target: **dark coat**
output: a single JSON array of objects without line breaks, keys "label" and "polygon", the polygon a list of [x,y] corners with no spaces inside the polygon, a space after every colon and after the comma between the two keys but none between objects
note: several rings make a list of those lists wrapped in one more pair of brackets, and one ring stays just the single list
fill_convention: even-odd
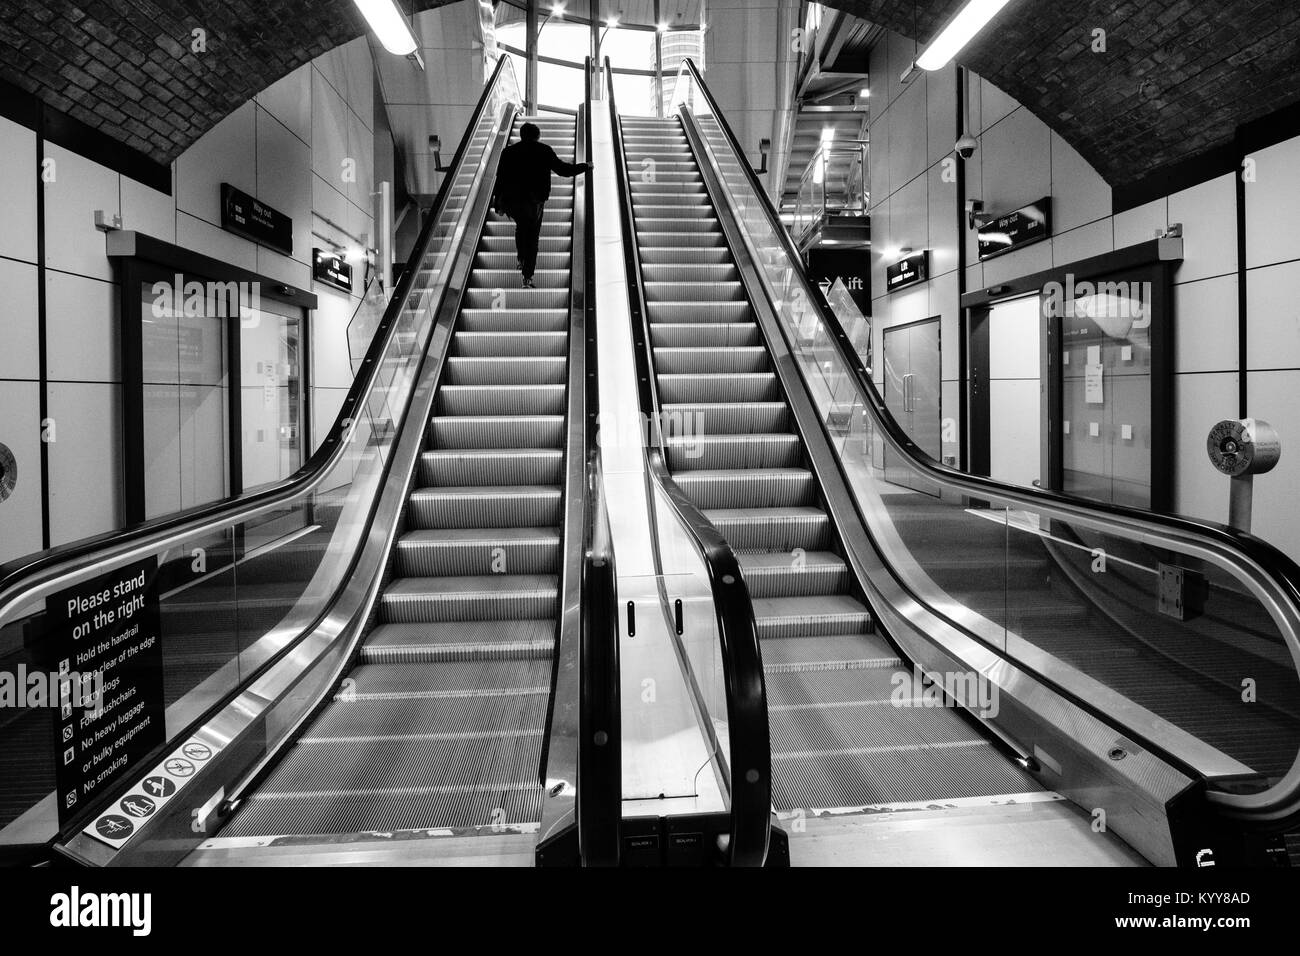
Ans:
[{"label": "dark coat", "polygon": [[552,173],[564,177],[572,178],[585,171],[589,164],[570,164],[561,160],[550,146],[539,141],[527,142],[519,141],[503,149],[494,189],[494,209],[508,209],[527,203],[543,203],[550,195]]}]

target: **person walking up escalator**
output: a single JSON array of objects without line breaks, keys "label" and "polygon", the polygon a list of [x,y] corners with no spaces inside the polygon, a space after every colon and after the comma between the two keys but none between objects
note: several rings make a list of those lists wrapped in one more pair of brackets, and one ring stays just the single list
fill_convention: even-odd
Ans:
[{"label": "person walking up escalator", "polygon": [[533,277],[535,270],[545,203],[550,195],[552,173],[567,178],[573,178],[591,170],[591,163],[570,164],[561,160],[550,146],[541,142],[539,126],[526,122],[520,129],[520,141],[503,149],[494,188],[493,207],[500,214],[509,216],[516,224],[516,250],[524,288],[534,288]]}]

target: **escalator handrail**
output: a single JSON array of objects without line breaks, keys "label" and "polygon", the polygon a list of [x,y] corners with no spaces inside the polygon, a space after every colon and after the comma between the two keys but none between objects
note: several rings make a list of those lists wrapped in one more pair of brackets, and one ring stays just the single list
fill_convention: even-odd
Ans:
[{"label": "escalator handrail", "polygon": [[[585,350],[585,420],[583,432],[583,453],[586,466],[582,590],[580,740],[577,808],[579,848],[583,866],[617,866],[620,861],[622,805],[621,694],[619,623],[615,558],[598,448],[599,408],[598,340],[595,262],[595,202],[594,177],[589,173],[583,176],[583,274]],[[582,155],[575,157],[575,162],[593,161],[591,80],[595,69],[591,56],[584,62],[585,96],[581,119]]]},{"label": "escalator handrail", "polygon": [[[674,481],[666,465],[666,450],[658,413],[659,404],[649,352],[651,342],[621,120],[616,106],[610,60],[604,59],[620,201],[624,262],[634,338],[639,403],[644,420],[652,424],[644,450],[648,475],[673,508],[676,521],[688,533],[707,570],[719,635],[727,706],[731,811],[727,861],[734,866],[761,866],[766,859],[771,821],[771,755],[765,682],[752,601],[737,557],[725,538]],[[661,564],[656,535],[652,528],[651,540],[657,566]]]},{"label": "escalator handrail", "polygon": [[[712,115],[737,158],[745,176],[792,265],[796,280],[802,285],[806,302],[812,302],[851,375],[853,387],[889,446],[929,480],[969,498],[1008,502],[1068,523],[1103,521],[1145,545],[1194,555],[1231,566],[1270,613],[1300,670],[1300,567],[1277,548],[1248,533],[1216,523],[1180,516],[1159,514],[1102,502],[1091,502],[1040,489],[1008,485],[988,477],[971,475],[935,461],[910,439],[886,407],[850,339],[838,319],[806,277],[802,261],[771,200],[748,161],[745,152],[692,59],[682,64],[709,104]],[[1267,789],[1250,794],[1210,790],[1209,799],[1241,813],[1270,813],[1283,804],[1289,811],[1300,810],[1300,754],[1282,779]]]},{"label": "escalator handrail", "polygon": [[451,188],[473,134],[494,95],[499,80],[510,61],[502,57],[485,86],[456,151],[447,176],[417,240],[409,264],[395,290],[362,363],[362,372],[355,378],[327,436],[305,464],[291,476],[266,488],[137,525],[131,529],[111,531],[0,565],[0,628],[14,609],[32,602],[34,590],[44,595],[78,581],[89,579],[118,565],[241,522],[310,494],[323,482],[348,446],[347,435],[374,389],[382,364],[428,247],[450,196]]}]

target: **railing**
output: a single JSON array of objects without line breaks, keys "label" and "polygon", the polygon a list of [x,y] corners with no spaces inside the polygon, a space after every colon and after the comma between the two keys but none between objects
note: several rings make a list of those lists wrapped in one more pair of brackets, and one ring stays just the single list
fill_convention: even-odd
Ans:
[{"label": "railing", "polygon": [[[1092,716],[1208,784],[1208,799],[1229,815],[1277,821],[1300,810],[1300,570],[1292,560],[1258,538],[1216,524],[1084,501],[966,474],[938,463],[905,433],[886,408],[862,359],[861,346],[805,278],[797,249],[694,65],[687,65],[705,100],[698,114],[683,109],[683,120],[696,129],[737,224],[793,370],[802,379],[859,517],[883,563],[863,573],[869,592],[898,594],[1015,664]],[[1182,587],[1162,603],[1160,578],[1179,580]]]},{"label": "railing", "polygon": [[[618,598],[613,549],[597,444],[599,403],[595,276],[595,221],[592,177],[588,175],[575,191],[569,306],[569,348],[564,571],[560,640],[556,664],[555,695],[543,764],[544,802],[536,852],[538,865],[618,866],[621,851],[622,759]],[[589,162],[592,154],[590,91],[576,115],[574,163]]]},{"label": "railing", "polygon": [[[519,98],[513,70],[504,59],[491,76],[457,151],[457,175],[446,182],[416,245],[411,263],[376,332],[361,369],[321,447],[297,474],[260,492],[54,550],[3,569],[0,575],[0,661],[30,669],[58,669],[80,620],[67,621],[65,597],[124,571],[143,573],[147,612],[139,625],[155,630],[160,661],[141,680],[161,682],[161,687],[138,688],[145,697],[161,696],[165,712],[152,714],[153,726],[135,739],[127,769],[74,802],[58,789],[63,774],[56,767],[81,761],[64,758],[64,743],[56,743],[59,708],[33,708],[9,712],[0,722],[0,845],[37,845],[76,830],[131,770],[147,764],[214,714],[287,655],[326,618],[339,593],[348,586],[360,551],[370,537],[378,499],[387,482],[395,450],[449,287],[445,268],[468,236],[467,187],[489,162],[492,134]],[[93,700],[83,710],[89,721]]]},{"label": "railing", "polygon": [[[596,295],[594,177],[589,173],[583,176],[583,295],[586,368],[584,450],[588,464],[586,536],[584,542],[583,652],[582,656],[584,729],[579,760],[582,788],[592,795],[584,811],[580,795],[580,843],[584,866],[613,866],[619,863],[621,849],[622,789],[622,743],[619,615],[615,558],[598,444],[600,418]],[[596,74],[594,61],[589,56],[585,61],[585,101],[580,119],[582,152],[575,160],[591,162],[593,155],[592,116],[592,79]]]},{"label": "railing", "polygon": [[355,377],[362,368],[371,343],[379,329],[387,310],[390,299],[378,276],[371,277],[355,310],[347,326],[347,342],[352,373]]},{"label": "railing", "polygon": [[[645,458],[655,566],[661,581],[661,602],[671,632],[678,635],[681,657],[688,670],[687,676],[718,764],[730,810],[730,829],[726,859],[733,866],[761,866],[766,859],[771,821],[771,758],[764,677],[752,605],[737,558],[723,537],[674,482],[667,466],[667,443],[654,378],[648,323],[621,120],[615,102],[612,80],[607,84],[622,216],[623,241],[641,413],[647,424]],[[677,593],[669,594],[663,582],[671,582]],[[683,605],[679,624],[676,603]],[[606,78],[612,70],[605,60]]]},{"label": "railing", "polygon": [[867,187],[867,142],[859,140],[851,143],[822,143],[804,170],[797,193],[791,228],[796,244],[802,248],[816,233],[829,215],[866,216],[869,201]]}]

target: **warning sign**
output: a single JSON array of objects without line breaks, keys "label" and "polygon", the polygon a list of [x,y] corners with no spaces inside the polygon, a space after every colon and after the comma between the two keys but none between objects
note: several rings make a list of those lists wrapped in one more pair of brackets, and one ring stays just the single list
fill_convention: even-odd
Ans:
[{"label": "warning sign", "polygon": [[55,724],[57,761],[56,776],[60,824],[66,824],[85,804],[132,772],[138,762],[165,742],[163,675],[156,558],[149,558],[52,595],[47,601],[47,646],[53,650],[59,675],[59,706]]},{"label": "warning sign", "polygon": [[138,833],[138,827],[157,814],[160,809],[182,792],[199,770],[219,752],[221,748],[211,743],[192,738],[179,747],[150,773],[144,777],[114,806],[104,812],[83,832],[117,849],[121,848]]}]

